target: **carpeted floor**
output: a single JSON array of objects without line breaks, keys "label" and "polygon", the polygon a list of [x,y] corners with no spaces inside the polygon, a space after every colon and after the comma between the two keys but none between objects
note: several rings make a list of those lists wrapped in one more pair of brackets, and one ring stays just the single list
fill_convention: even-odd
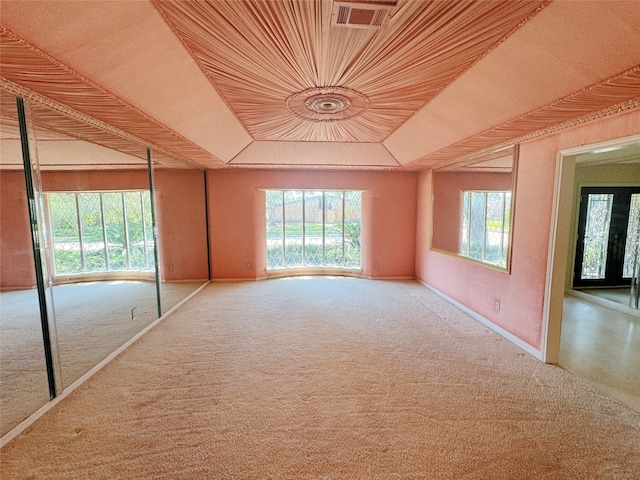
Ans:
[{"label": "carpeted floor", "polygon": [[640,468],[640,416],[559,368],[541,363],[415,282],[318,277],[209,285],[1,451],[1,473],[3,479],[385,479],[637,479]]},{"label": "carpeted floor", "polygon": [[[104,281],[58,285],[53,287],[57,338],[57,343],[54,347],[60,366],[60,377],[56,379],[66,388],[72,383],[157,318],[155,283],[139,281]],[[0,292],[0,433],[4,434],[43,405],[49,401],[37,290],[36,289]],[[200,286],[203,282],[172,282],[162,284],[163,312],[168,310]],[[136,307],[136,319],[132,319],[131,310]]]}]

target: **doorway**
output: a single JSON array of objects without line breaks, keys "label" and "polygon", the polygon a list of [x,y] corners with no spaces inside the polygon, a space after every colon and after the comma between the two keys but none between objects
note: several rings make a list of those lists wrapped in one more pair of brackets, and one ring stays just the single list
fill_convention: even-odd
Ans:
[{"label": "doorway", "polygon": [[[640,406],[640,384],[637,379],[637,370],[640,360],[639,316],[627,306],[620,308],[606,308],[606,302],[581,301],[591,296],[566,296],[576,289],[604,290],[610,286],[626,285],[627,290],[637,251],[637,225],[634,217],[640,192],[640,135],[559,152],[552,229],[552,238],[545,304],[545,343],[543,352],[545,361],[558,364],[633,408]],[[600,358],[613,358],[618,352],[625,357],[611,364],[596,360]],[[618,375],[621,370],[633,372],[629,375]],[[619,384],[611,384],[617,377],[621,378]]]}]

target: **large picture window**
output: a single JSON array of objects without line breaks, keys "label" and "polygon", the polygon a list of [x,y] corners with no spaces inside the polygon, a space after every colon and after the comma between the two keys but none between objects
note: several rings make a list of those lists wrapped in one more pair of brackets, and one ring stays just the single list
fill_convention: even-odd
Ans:
[{"label": "large picture window", "polygon": [[120,191],[112,192],[50,193],[46,194],[56,276],[99,272],[122,271],[148,272],[154,270],[153,242],[150,195],[148,191]]},{"label": "large picture window", "polygon": [[507,255],[509,240],[511,191],[463,191],[462,227],[462,255],[484,262],[506,267],[507,262]]},{"label": "large picture window", "polygon": [[287,268],[320,267],[361,269],[361,191],[320,191],[268,190],[266,193],[267,265],[268,270]]}]

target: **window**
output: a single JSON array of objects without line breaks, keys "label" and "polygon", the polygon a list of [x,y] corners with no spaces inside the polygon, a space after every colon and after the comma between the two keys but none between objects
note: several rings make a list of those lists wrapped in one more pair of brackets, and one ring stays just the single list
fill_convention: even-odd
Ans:
[{"label": "window", "polygon": [[361,263],[360,239],[361,235],[361,191],[319,191],[267,190],[266,195],[266,227],[267,269],[315,267],[324,267],[360,269]]},{"label": "window", "polygon": [[509,241],[511,191],[463,191],[462,236],[461,247],[462,255],[484,262],[503,267],[507,265],[507,253]]},{"label": "window", "polygon": [[146,191],[121,191],[113,192],[47,193],[48,213],[53,249],[55,275],[62,275],[117,271],[137,271],[148,272],[154,270],[154,264],[150,193]]}]

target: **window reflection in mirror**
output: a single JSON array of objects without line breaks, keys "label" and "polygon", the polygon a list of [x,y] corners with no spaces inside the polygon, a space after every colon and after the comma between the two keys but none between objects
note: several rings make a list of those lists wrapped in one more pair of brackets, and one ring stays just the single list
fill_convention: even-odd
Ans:
[{"label": "window reflection in mirror", "polygon": [[509,268],[515,178],[517,166],[517,145],[466,159],[434,170],[433,181],[432,240],[430,248],[477,261],[504,270]]},{"label": "window reflection in mirror", "polygon": [[[123,132],[86,123],[64,107],[53,109],[34,100],[28,102],[29,142],[33,159],[30,178],[37,179],[35,202],[28,201],[27,197],[15,95],[0,88],[0,184],[0,237],[2,241],[0,279],[0,330],[0,393],[0,434],[6,433],[48,401],[51,395],[59,394],[133,337],[209,279],[204,172],[166,154],[151,154],[157,183],[154,191],[150,190],[149,149]],[[38,227],[44,232],[40,242],[44,268],[37,269],[31,240],[29,206],[37,203]],[[45,360],[45,345],[51,351],[54,382],[48,381]],[[46,294],[38,295],[35,272],[43,273]],[[52,332],[50,341],[43,342],[42,317]],[[167,245],[155,245],[152,219],[155,213],[157,234]],[[162,283],[162,296],[156,286],[157,264],[161,266],[158,276]],[[44,315],[38,307],[45,297],[48,307]]]},{"label": "window reflection in mirror", "polygon": [[48,263],[53,287],[54,311],[62,389],[66,388],[158,317],[153,253],[155,248],[152,232],[149,181],[145,146],[109,132],[35,102],[33,112],[42,182]]}]

